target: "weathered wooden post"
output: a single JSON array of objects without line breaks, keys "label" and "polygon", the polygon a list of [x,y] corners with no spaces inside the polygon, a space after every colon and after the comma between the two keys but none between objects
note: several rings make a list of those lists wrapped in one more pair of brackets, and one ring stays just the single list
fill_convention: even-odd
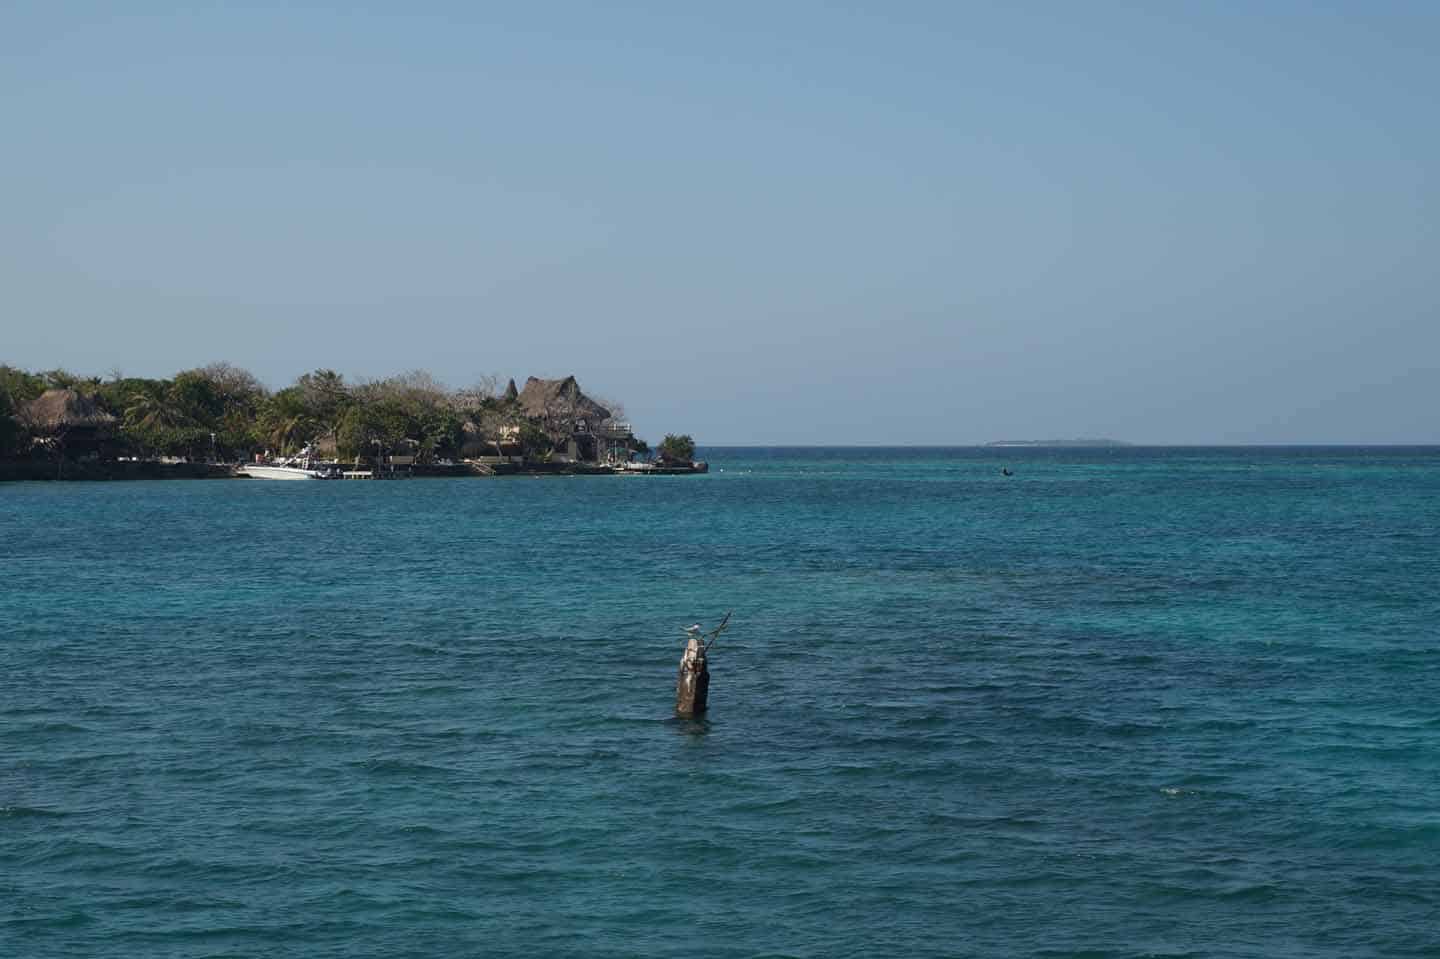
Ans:
[{"label": "weathered wooden post", "polygon": [[676,693],[676,714],[683,718],[692,718],[704,713],[708,704],[709,674],[706,653],[698,627],[691,627],[687,644],[680,663]]},{"label": "weathered wooden post", "polygon": [[680,664],[677,680],[675,712],[681,718],[694,718],[704,713],[708,705],[709,676],[707,654],[709,648],[728,625],[730,614],[728,612],[717,628],[710,633],[708,642],[702,633],[699,623],[685,629],[688,639]]}]

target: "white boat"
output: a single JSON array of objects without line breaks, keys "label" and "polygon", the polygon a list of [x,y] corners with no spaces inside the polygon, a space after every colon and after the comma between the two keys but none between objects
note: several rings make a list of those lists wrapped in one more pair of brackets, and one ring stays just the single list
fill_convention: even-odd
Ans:
[{"label": "white boat", "polygon": [[251,478],[277,480],[321,480],[338,478],[338,476],[327,469],[290,465],[260,464],[248,464],[240,467],[238,472]]},{"label": "white boat", "polygon": [[238,472],[243,475],[258,479],[281,480],[319,480],[340,479],[344,476],[336,467],[329,465],[317,465],[312,458],[312,448],[307,445],[297,456],[270,463],[259,463],[240,465]]}]

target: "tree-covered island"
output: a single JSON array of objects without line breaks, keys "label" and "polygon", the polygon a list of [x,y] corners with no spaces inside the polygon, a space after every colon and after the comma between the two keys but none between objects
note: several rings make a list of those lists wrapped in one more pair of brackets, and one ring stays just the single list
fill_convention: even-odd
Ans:
[{"label": "tree-covered island", "polygon": [[214,464],[285,458],[301,452],[357,468],[381,465],[466,470],[482,473],[529,471],[600,471],[648,464],[658,471],[703,471],[704,465],[693,463],[694,443],[689,436],[667,435],[655,451],[634,434],[619,403],[586,396],[573,376],[557,379],[528,378],[521,389],[511,379],[501,389],[499,377],[484,377],[468,389],[450,389],[423,371],[355,383],[327,368],[304,374],[287,387],[273,392],[247,371],[223,362],[156,379],[123,376],[81,377],[60,369],[36,373],[0,364],[0,478],[51,475],[119,475],[104,464],[164,463]]}]

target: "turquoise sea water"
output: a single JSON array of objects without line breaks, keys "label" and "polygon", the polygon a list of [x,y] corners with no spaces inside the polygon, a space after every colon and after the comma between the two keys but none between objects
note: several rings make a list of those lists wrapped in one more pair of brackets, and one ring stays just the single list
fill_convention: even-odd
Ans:
[{"label": "turquoise sea water", "polygon": [[[1440,449],[714,450],[707,477],[603,477],[358,483],[188,482],[0,485],[0,956],[1440,956]],[[735,615],[713,653],[710,719],[688,724],[669,718],[683,625]]]}]

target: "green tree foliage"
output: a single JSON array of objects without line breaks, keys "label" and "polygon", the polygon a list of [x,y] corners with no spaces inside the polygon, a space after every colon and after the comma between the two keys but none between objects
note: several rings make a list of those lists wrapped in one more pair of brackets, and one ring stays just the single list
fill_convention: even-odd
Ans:
[{"label": "green tree foliage", "polygon": [[20,412],[20,407],[45,391],[45,384],[34,374],[15,369],[11,366],[0,366],[0,456],[14,456],[20,451],[24,430],[15,416]]},{"label": "green tree foliage", "polygon": [[0,392],[6,393],[15,409],[39,396],[49,387],[43,377],[6,365],[0,365]]},{"label": "green tree foliage", "polygon": [[185,446],[180,431],[189,425],[167,400],[168,385],[161,380],[142,384],[133,384],[128,396],[128,404],[119,407],[123,416],[121,431],[125,444],[132,452],[142,455],[175,455]]},{"label": "green tree foliage", "polygon": [[457,454],[463,438],[463,419],[456,411],[442,407],[421,407],[413,415],[411,436],[418,442],[422,458],[429,460],[439,457],[449,457]]},{"label": "green tree foliage", "polygon": [[344,456],[370,455],[377,439],[386,452],[397,453],[401,445],[411,446],[422,462],[457,455],[462,442],[467,408],[479,407],[481,398],[466,391],[452,393],[423,371],[414,371],[398,376],[362,384],[351,392],[353,405],[341,420],[336,443]]},{"label": "green tree foliage", "polygon": [[695,444],[691,436],[687,434],[678,435],[672,434],[667,434],[659,446],[658,451],[662,460],[677,463],[689,463],[693,461],[695,449]]},{"label": "green tree foliage", "polygon": [[0,386],[0,457],[12,456],[17,451],[22,430],[18,422],[14,417],[15,406],[8,391],[4,386]]},{"label": "green tree foliage", "polygon": [[303,375],[296,382],[309,417],[318,427],[322,434],[338,441],[338,429],[342,417],[354,403],[354,398],[341,375],[329,369],[320,369]]},{"label": "green tree foliage", "polygon": [[166,401],[177,416],[183,421],[199,427],[212,427],[224,412],[224,400],[214,382],[197,371],[185,371],[176,376],[167,394]]},{"label": "green tree foliage", "polygon": [[256,436],[260,443],[279,455],[288,455],[297,452],[312,439],[320,427],[307,404],[303,390],[297,386],[287,388],[276,393],[264,404],[255,425]]},{"label": "green tree foliage", "polygon": [[357,403],[348,408],[341,417],[337,430],[337,447],[343,458],[372,458],[392,453],[409,438],[411,426],[407,410],[398,400],[392,398],[371,402]]},{"label": "green tree foliage", "polygon": [[104,407],[122,419],[119,438],[123,447],[135,455],[169,455],[206,458],[213,454],[227,458],[241,457],[257,444],[256,422],[267,391],[250,373],[223,363],[181,373],[171,380],[116,377],[95,387],[95,396]]},{"label": "green tree foliage", "polygon": [[139,378],[115,377],[101,384],[94,393],[96,399],[104,409],[122,419],[126,418],[127,410],[134,404],[138,395],[162,397],[169,385],[168,381]]},{"label": "green tree foliage", "polygon": [[87,378],[79,376],[60,368],[39,373],[45,389],[71,389],[89,396],[100,383],[99,378]]},{"label": "green tree foliage", "polygon": [[391,395],[354,403],[342,414],[336,429],[337,448],[343,458],[370,457],[378,454],[415,453],[424,461],[457,455],[463,438],[464,419],[453,409],[416,402],[413,396]]},{"label": "green tree foliage", "polygon": [[520,423],[518,441],[524,458],[528,460],[538,460],[543,458],[552,451],[552,440],[546,430],[537,423],[527,419]]}]

